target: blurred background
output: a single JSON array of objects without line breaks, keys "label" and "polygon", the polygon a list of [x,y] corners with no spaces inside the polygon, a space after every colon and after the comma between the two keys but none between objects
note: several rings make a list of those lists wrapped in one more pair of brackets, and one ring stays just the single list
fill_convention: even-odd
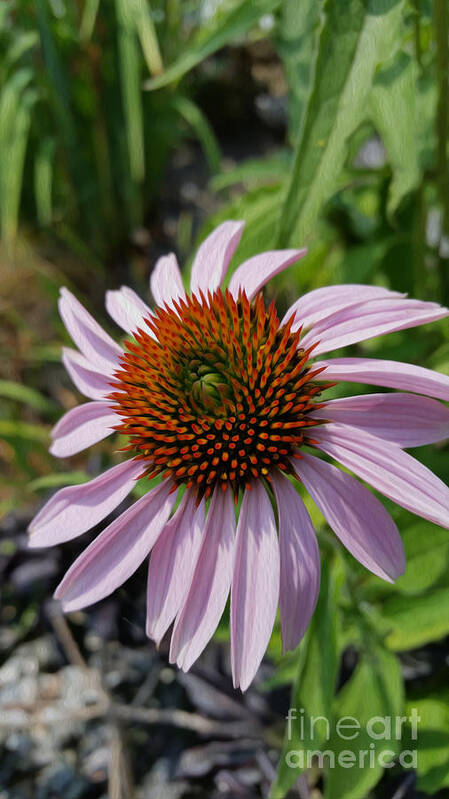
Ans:
[{"label": "blurred background", "polygon": [[[340,282],[380,284],[425,300],[449,303],[448,0],[35,0],[1,0],[0,9],[0,565],[2,584],[0,621],[0,799],[110,799],[201,797],[316,797],[341,798],[449,796],[449,533],[388,505],[403,534],[408,560],[407,572],[393,587],[366,573],[331,538],[319,513],[308,505],[319,531],[325,576],[315,623],[298,651],[282,659],[278,628],[254,686],[243,697],[231,689],[227,618],[197,665],[185,676],[168,665],[166,644],[158,652],[145,637],[145,566],[113,596],[84,612],[64,617],[50,598],[65,569],[80,551],[79,540],[51,550],[26,551],[26,528],[32,516],[53,490],[88,479],[118,460],[111,440],[64,462],[47,454],[51,425],[80,399],[60,364],[61,345],[69,341],[56,311],[59,286],[67,285],[111,334],[119,335],[104,313],[104,290],[128,284],[149,301],[148,278],[158,256],[174,250],[187,273],[194,248],[222,219],[245,219],[247,226],[234,265],[262,249],[308,245],[309,256],[270,283],[266,296],[276,298],[280,315],[304,290]],[[417,707],[421,716],[418,769],[335,770],[326,777],[317,767],[306,776],[285,765],[283,742],[285,718],[289,705],[328,715],[384,716]],[[354,346],[351,353],[409,361],[449,374],[449,329],[446,321]],[[448,483],[449,450],[446,444],[419,449],[419,458]]]}]

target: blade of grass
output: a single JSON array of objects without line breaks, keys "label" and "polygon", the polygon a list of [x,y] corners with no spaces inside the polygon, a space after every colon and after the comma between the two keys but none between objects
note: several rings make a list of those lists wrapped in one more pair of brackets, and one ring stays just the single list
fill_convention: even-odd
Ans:
[{"label": "blade of grass", "polygon": [[30,89],[25,91],[19,102],[10,131],[9,145],[2,158],[2,189],[3,195],[1,209],[1,236],[7,245],[11,245],[17,235],[20,200],[22,189],[24,164],[31,119],[31,109],[37,100],[37,93]]},{"label": "blade of grass", "polygon": [[183,96],[177,96],[173,98],[173,105],[179,113],[191,127],[202,145],[210,170],[213,175],[220,172],[221,153],[219,145],[212,128],[206,117],[198,106],[188,98]]},{"label": "blade of grass", "polygon": [[309,240],[319,211],[334,190],[346,158],[348,138],[365,118],[370,90],[378,65],[392,56],[401,44],[400,34],[403,16],[403,0],[327,0],[325,7],[325,21],[321,31],[313,88],[308,101],[304,122],[298,142],[290,180],[280,219],[278,238],[278,246],[285,247],[294,240],[303,244]]},{"label": "blade of grass", "polygon": [[118,38],[119,64],[126,128],[130,172],[132,180],[136,183],[141,183],[145,175],[145,163],[140,71],[140,62],[134,21],[133,6],[131,0],[115,0],[118,28],[117,34]]},{"label": "blade of grass", "polygon": [[39,392],[32,388],[14,381],[4,380],[0,380],[0,397],[6,398],[25,404],[38,411],[43,413],[55,411],[57,406],[50,400],[45,397]]},{"label": "blade of grass", "polygon": [[39,224],[44,227],[50,225],[52,218],[52,185],[53,171],[54,149],[54,141],[48,137],[41,143],[34,162],[34,188],[37,216]]},{"label": "blade of grass", "polygon": [[89,478],[85,472],[79,471],[72,471],[74,472],[58,473],[51,473],[35,479],[29,482],[27,486],[27,489],[32,492],[56,488],[85,483]]},{"label": "blade of grass", "polygon": [[245,33],[256,24],[262,16],[275,10],[280,4],[281,0],[245,0],[236,7],[234,7],[227,13],[218,13],[211,29],[205,28],[201,29],[189,44],[187,49],[177,60],[160,75],[145,82],[144,88],[150,90],[160,88],[178,80],[191,69],[217,50]]},{"label": "blade of grass", "polygon": [[158,75],[163,72],[163,64],[156,32],[151,13],[150,3],[145,0],[135,0],[136,4],[136,26],[143,52],[150,74],[154,76]]},{"label": "blade of grass", "polygon": [[81,42],[85,43],[89,42],[92,36],[98,13],[100,0],[86,0],[83,10],[79,31],[79,35]]}]

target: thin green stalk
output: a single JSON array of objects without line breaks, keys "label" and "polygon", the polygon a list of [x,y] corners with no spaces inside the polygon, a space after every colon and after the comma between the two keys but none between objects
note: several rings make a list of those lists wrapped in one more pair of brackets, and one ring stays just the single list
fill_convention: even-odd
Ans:
[{"label": "thin green stalk", "polygon": [[[447,145],[449,130],[449,107],[448,103],[449,91],[449,45],[448,41],[449,15],[447,0],[434,0],[434,18],[436,49],[436,64],[438,96],[436,119],[437,147],[437,182],[443,214],[442,215],[442,237],[449,238],[449,172],[447,150]],[[440,255],[439,264],[442,300],[445,304],[449,301],[449,258]]]},{"label": "thin green stalk", "polygon": [[422,68],[422,59],[421,36],[421,29],[420,25],[421,15],[421,0],[412,0],[413,7],[414,11],[414,19],[413,17],[414,30],[415,52],[416,60],[421,70]]},{"label": "thin green stalk", "polygon": [[79,30],[80,40],[84,43],[88,42],[91,39],[95,25],[98,13],[100,0],[86,0],[84,7]]},{"label": "thin green stalk", "polygon": [[163,72],[163,63],[156,32],[151,13],[150,3],[146,0],[137,0],[138,19],[136,25],[145,60],[151,75],[155,76]]}]

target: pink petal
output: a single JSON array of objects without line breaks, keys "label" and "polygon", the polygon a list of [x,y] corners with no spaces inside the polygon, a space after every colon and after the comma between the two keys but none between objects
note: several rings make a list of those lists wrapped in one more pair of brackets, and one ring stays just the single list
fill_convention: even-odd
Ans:
[{"label": "pink petal", "polygon": [[252,490],[244,493],[237,530],[235,558],[231,592],[231,658],[234,687],[240,687],[244,692],[255,676],[270,639],[279,599],[280,559],[279,548],[273,511],[268,495],[259,480],[252,484]]},{"label": "pink petal", "polygon": [[365,358],[338,358],[328,361],[322,361],[314,363],[314,368],[327,367],[320,376],[322,380],[341,381],[382,386],[423,394],[443,400],[449,401],[449,376],[432,370],[406,363],[387,360],[380,360]]},{"label": "pink petal", "polygon": [[356,396],[328,401],[325,406],[313,413],[313,417],[350,425],[362,429],[371,434],[404,447],[415,447],[443,440],[449,436],[449,408],[433,399],[405,393],[387,393]]},{"label": "pink petal", "polygon": [[32,548],[55,545],[80,535],[95,526],[117,507],[133,488],[143,469],[141,461],[129,460],[115,466],[87,483],[63,488],[53,495],[34,518],[29,527],[30,538],[28,546]]},{"label": "pink petal", "polygon": [[413,327],[443,318],[449,314],[448,310],[433,303],[427,303],[416,300],[400,299],[383,299],[364,302],[338,311],[315,325],[304,337],[301,342],[302,347],[306,348],[319,341],[314,350],[314,356],[384,334]]},{"label": "pink petal", "polygon": [[218,487],[212,497],[203,534],[203,541],[188,592],[184,600],[183,607],[175,622],[171,643],[170,662],[175,662],[186,672],[199,656],[214,633],[225,607],[231,582],[235,524],[235,515],[231,491],[222,492]]},{"label": "pink petal", "polygon": [[93,401],[78,406],[65,413],[52,430],[53,441],[49,451],[57,457],[66,457],[77,453],[110,435],[113,431],[113,427],[119,423],[119,417],[111,408],[111,403],[103,401]]},{"label": "pink petal", "polygon": [[191,293],[213,291],[221,285],[232,257],[240,241],[245,222],[227,221],[218,226],[204,241],[200,246],[193,262],[191,273]]},{"label": "pink petal", "polygon": [[229,285],[229,290],[234,297],[238,297],[239,289],[243,289],[250,299],[273,277],[290,265],[303,257],[307,254],[307,249],[289,250],[270,251],[262,253],[251,258],[242,263],[236,270],[232,276]]},{"label": "pink petal", "polygon": [[90,605],[109,595],[132,575],[147,556],[163,529],[174,503],[176,494],[170,492],[173,484],[169,481],[164,481],[146,494],[110,524],[82,553],[70,568],[56,590],[54,597],[61,600],[65,611],[73,611]]},{"label": "pink petal", "polygon": [[316,537],[310,517],[304,504],[298,493],[286,477],[277,473],[272,473],[272,484],[277,503],[279,520],[280,568],[280,605],[283,651],[295,649],[301,640],[308,626],[318,598],[320,583],[320,555]]},{"label": "pink petal", "polygon": [[394,581],[405,570],[405,558],[402,541],[396,526],[391,517],[376,497],[353,477],[345,473],[334,466],[303,452],[302,459],[293,461],[292,464],[310,495],[337,536],[352,555],[368,569],[378,576],[390,582]]},{"label": "pink petal", "polygon": [[172,301],[184,296],[185,292],[179,267],[175,254],[169,254],[158,259],[151,275],[150,280],[150,288],[155,301],[158,306],[162,306],[166,305],[172,308]]},{"label": "pink petal", "polygon": [[98,400],[104,400],[113,389],[111,385],[112,379],[99,372],[88,360],[85,356],[73,349],[64,347],[62,351],[62,360],[67,371],[77,389],[83,394],[91,399]]},{"label": "pink petal", "polygon": [[139,329],[146,329],[145,319],[152,317],[151,310],[131,288],[122,285],[121,290],[109,291],[106,292],[106,309],[113,320],[127,333],[131,335]]},{"label": "pink petal", "polygon": [[367,300],[406,296],[381,287],[358,284],[344,284],[318,288],[306,293],[295,302],[287,311],[282,321],[284,325],[295,313],[295,321],[292,327],[293,331],[300,326],[307,328],[328,317],[335,312]]},{"label": "pink petal", "polygon": [[393,501],[414,513],[443,527],[449,527],[449,488],[427,468],[394,444],[385,445],[385,441],[356,428],[338,424],[330,424],[314,429],[314,438],[317,442],[316,446],[334,458]]},{"label": "pink petal", "polygon": [[189,586],[203,537],[203,532],[205,521],[205,510],[203,502],[195,509],[195,494],[187,489],[179,507],[164,529],[164,535],[159,538],[152,552],[149,567],[147,603],[147,635],[159,643],[173,621],[180,608]]},{"label": "pink petal", "polygon": [[114,341],[100,326],[73,295],[66,288],[62,288],[58,305],[61,317],[68,332],[79,349],[98,370],[107,375],[112,375],[113,371],[117,366],[122,350]]}]

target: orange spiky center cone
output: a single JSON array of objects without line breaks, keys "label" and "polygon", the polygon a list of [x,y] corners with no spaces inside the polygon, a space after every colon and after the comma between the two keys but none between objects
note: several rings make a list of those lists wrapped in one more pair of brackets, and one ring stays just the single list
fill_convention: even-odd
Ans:
[{"label": "orange spiky center cone", "polygon": [[274,305],[266,309],[261,293],[251,303],[243,291],[235,300],[230,292],[218,290],[206,296],[189,296],[174,303],[174,307],[157,308],[153,317],[146,320],[147,330],[138,330],[126,347],[110,398],[122,421],[116,428],[131,439],[127,448],[143,461],[144,471],[149,477],[161,474],[196,490],[199,498],[210,495],[218,484],[225,490],[229,487],[237,498],[241,488],[250,487],[253,479],[262,478],[270,479],[270,470],[277,468],[287,473],[292,473],[290,459],[303,444],[308,428],[320,422],[309,417],[321,389],[313,379],[317,374],[308,363],[310,352],[300,348],[300,330],[291,333],[292,318],[286,325],[280,325]]}]

